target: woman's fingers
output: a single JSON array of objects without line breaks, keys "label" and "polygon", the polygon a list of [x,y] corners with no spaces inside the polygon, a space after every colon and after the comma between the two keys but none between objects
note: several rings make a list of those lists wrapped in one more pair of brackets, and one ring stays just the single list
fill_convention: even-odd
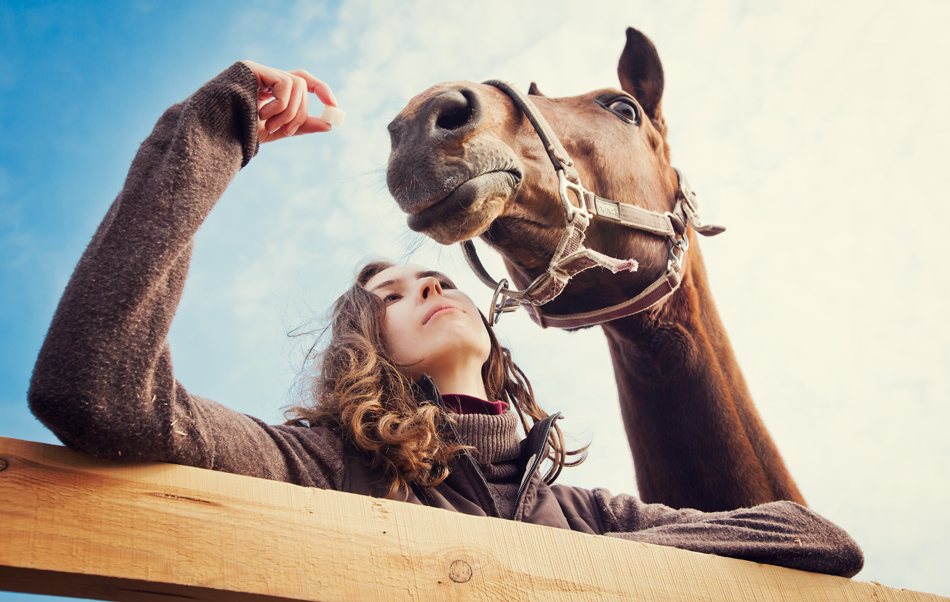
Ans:
[{"label": "woman's fingers", "polygon": [[[295,82],[293,76],[282,73],[273,77],[274,81],[271,85],[271,92],[273,99],[264,106],[259,113],[260,119],[267,121],[284,112],[289,109],[292,109],[292,105],[299,104],[299,99],[294,99],[295,87]],[[290,119],[286,119],[277,125],[281,125]],[[298,93],[301,85],[297,84]],[[272,132],[276,127],[269,128]]]},{"label": "woman's fingers", "polygon": [[307,82],[308,90],[314,92],[324,105],[337,107],[337,102],[329,86],[324,82],[315,77],[305,70],[297,70],[289,72],[302,78]]},{"label": "woman's fingers", "polygon": [[317,116],[309,116],[296,132],[297,135],[330,131],[332,127],[331,124]]},{"label": "woman's fingers", "polygon": [[[305,122],[297,129],[293,135],[300,135],[330,131],[333,125],[318,117],[314,116],[308,116]],[[285,127],[272,132],[267,132],[261,124],[258,132],[259,138],[261,143],[270,142],[289,137],[285,132]]]},{"label": "woman's fingers", "polygon": [[329,123],[317,117],[309,116],[309,92],[313,91],[324,104],[336,107],[336,101],[329,87],[323,82],[304,70],[286,72],[268,67],[249,61],[243,61],[254,73],[258,81],[259,124],[258,128],[260,142],[267,142],[298,134],[328,131],[331,127]]},{"label": "woman's fingers", "polygon": [[269,132],[273,132],[290,123],[296,118],[307,92],[305,88],[305,83],[300,77],[290,76],[289,81],[285,83],[283,88],[279,83],[274,89],[275,99],[266,105],[260,112],[260,118],[265,121],[265,127]]},{"label": "woman's fingers", "polygon": [[[305,88],[306,82],[300,87],[299,94],[299,103],[296,108],[292,118],[283,127],[284,133],[288,136],[293,136],[302,124],[305,123],[309,115],[309,95]],[[295,95],[298,95],[296,87],[295,89]]]}]

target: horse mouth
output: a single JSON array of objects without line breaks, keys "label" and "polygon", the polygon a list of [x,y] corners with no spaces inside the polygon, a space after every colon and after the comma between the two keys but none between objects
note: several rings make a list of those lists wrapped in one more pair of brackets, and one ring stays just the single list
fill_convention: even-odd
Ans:
[{"label": "horse mouth", "polygon": [[513,170],[498,170],[480,174],[463,182],[443,198],[410,215],[406,221],[411,230],[425,234],[442,244],[450,244],[475,237],[483,233],[503,210],[507,201],[518,189],[522,180],[521,174]]}]

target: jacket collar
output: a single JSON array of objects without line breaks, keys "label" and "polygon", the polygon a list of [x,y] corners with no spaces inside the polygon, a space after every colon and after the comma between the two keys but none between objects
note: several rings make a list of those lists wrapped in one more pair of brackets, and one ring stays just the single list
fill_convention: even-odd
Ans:
[{"label": "jacket collar", "polygon": [[[561,417],[561,413],[556,413],[538,422],[533,426],[525,439],[520,444],[520,452],[517,461],[522,472],[522,478],[514,505],[513,517],[504,517],[519,520],[524,514],[525,499],[541,484],[540,466],[548,454],[550,432],[557,420]],[[466,450],[464,455],[459,459],[459,468],[465,472],[487,502],[489,498],[497,516],[497,506],[484,475],[470,450]],[[448,413],[438,388],[428,375],[423,375],[417,383],[424,399],[434,401],[440,408],[444,417]],[[446,419],[442,423],[449,428],[459,443],[465,444],[456,426]]]}]

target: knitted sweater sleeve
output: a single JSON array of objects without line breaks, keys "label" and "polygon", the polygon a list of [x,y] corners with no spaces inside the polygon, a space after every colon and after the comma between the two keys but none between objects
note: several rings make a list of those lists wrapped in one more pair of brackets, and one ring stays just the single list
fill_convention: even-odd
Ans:
[{"label": "knitted sweater sleeve", "polygon": [[31,411],[67,446],[105,459],[164,461],[328,488],[339,488],[342,483],[342,442],[328,430],[271,426],[189,393],[174,379],[167,335],[186,280],[194,234],[235,175],[257,152],[257,83],[254,74],[242,63],[237,62],[184,101],[167,109],[138,151],[122,189],[84,252],[63,294],[36,362],[28,395]]},{"label": "knitted sweater sleeve", "polygon": [[678,548],[808,571],[851,577],[858,573],[864,564],[862,551],[853,539],[839,527],[810,510],[793,502],[783,501],[730,511],[707,513],[690,509],[677,510],[661,504],[648,504],[631,495],[612,496],[607,490],[595,489],[593,495],[601,514],[607,535],[634,541]]}]

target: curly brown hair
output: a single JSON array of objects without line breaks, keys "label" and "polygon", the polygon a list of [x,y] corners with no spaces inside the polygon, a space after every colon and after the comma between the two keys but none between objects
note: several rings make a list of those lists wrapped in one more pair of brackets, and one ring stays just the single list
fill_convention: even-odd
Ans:
[{"label": "curly brown hair", "polygon": [[[451,460],[466,449],[454,435],[452,418],[440,409],[409,376],[405,368],[395,363],[388,354],[382,326],[386,308],[379,297],[365,289],[365,284],[376,274],[395,265],[387,261],[371,261],[360,269],[353,285],[334,303],[329,321],[322,333],[330,332],[330,339],[325,349],[318,353],[316,342],[306,357],[313,365],[314,373],[308,377],[308,400],[288,408],[285,413],[286,424],[296,426],[320,426],[339,430],[347,441],[360,450],[371,467],[383,470],[390,484],[390,497],[412,485],[428,488],[436,486],[448,476]],[[538,405],[528,379],[513,361],[509,350],[500,344],[488,323],[482,315],[491,343],[489,356],[481,370],[488,398],[506,401],[518,414],[525,431],[548,415]],[[580,464],[585,458],[587,446],[567,452],[560,428],[555,424],[549,436],[551,465],[544,478],[549,484],[556,479],[564,467]]]}]

